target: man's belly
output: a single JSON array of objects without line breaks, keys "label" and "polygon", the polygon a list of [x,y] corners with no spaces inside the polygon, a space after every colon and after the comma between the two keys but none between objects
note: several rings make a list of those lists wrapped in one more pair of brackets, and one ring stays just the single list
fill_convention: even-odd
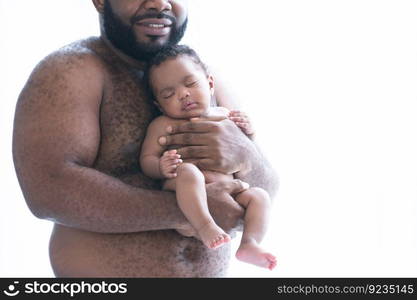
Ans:
[{"label": "man's belly", "polygon": [[216,250],[208,249],[198,240],[181,236],[174,230],[157,231],[125,234],[103,234],[81,231],[59,225],[55,225],[50,242],[50,256],[52,267],[57,277],[221,277],[226,275],[230,254],[230,243]]}]

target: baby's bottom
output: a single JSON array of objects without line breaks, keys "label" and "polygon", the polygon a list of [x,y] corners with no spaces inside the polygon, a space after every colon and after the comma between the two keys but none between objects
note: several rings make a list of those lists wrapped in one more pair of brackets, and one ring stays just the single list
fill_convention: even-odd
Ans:
[{"label": "baby's bottom", "polygon": [[164,184],[164,189],[176,191],[176,196],[178,204],[180,208],[188,220],[197,232],[199,237],[206,246],[214,249],[230,241],[230,236],[221,229],[215,222],[209,212],[207,201],[207,197],[205,185],[205,179],[203,174],[195,165],[188,163],[181,163],[177,169],[177,178],[166,180]]},{"label": "baby's bottom", "polygon": [[254,187],[240,193],[235,197],[236,201],[246,209],[244,220],[244,229],[240,246],[236,254],[236,258],[242,261],[272,270],[276,265],[276,260],[275,256],[263,250],[259,245],[265,235],[267,226],[268,225],[270,206],[270,199],[268,194],[264,189]]}]

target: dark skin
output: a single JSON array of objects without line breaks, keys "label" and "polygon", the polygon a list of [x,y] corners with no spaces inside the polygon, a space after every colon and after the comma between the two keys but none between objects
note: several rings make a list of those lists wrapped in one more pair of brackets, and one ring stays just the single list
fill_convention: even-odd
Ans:
[{"label": "dark skin", "polygon": [[[249,152],[248,156],[251,157],[261,156],[255,144],[242,137],[242,132],[231,120],[225,119],[220,121],[215,122],[208,120],[194,120],[180,126],[170,126],[166,129],[168,135],[160,138],[159,141],[162,145],[177,145],[179,153],[183,159],[192,159],[202,169],[236,175],[236,177],[245,179],[252,178],[251,183],[256,178],[256,167],[251,160],[236,161],[231,153],[236,153],[240,149],[244,149]],[[258,183],[267,187],[272,190],[272,186],[267,186],[273,183],[264,181]]]},{"label": "dark skin", "polygon": [[[72,44],[50,55],[37,66],[21,93],[16,109],[13,143],[14,162],[19,181],[29,208],[37,217],[55,222],[50,244],[51,264],[56,275],[60,277],[216,277],[225,275],[230,255],[229,246],[215,251],[208,250],[198,239],[180,236],[174,229],[190,230],[190,226],[177,206],[173,193],[161,191],[158,183],[143,175],[140,169],[137,157],[148,125],[156,113],[144,90],[141,74],[143,63],[132,60],[113,48],[102,33],[102,38],[93,38]],[[206,131],[205,157],[212,162],[209,167],[229,172],[236,170],[240,179],[267,189],[275,185],[269,175],[269,168],[262,164],[260,155],[250,140],[240,133],[235,136],[227,136],[231,124],[226,122],[202,122],[213,129]],[[238,229],[245,211],[234,201],[231,195],[242,190],[243,186],[240,180],[227,183],[214,183],[207,186],[209,208],[217,223],[228,232]],[[252,149],[242,161],[250,160],[250,165],[235,161],[241,156],[240,151],[233,153],[231,149],[240,146]],[[163,5],[165,1],[138,1],[128,1],[133,8],[133,2],[141,9],[149,9],[150,5]],[[93,1],[100,13],[101,1]],[[190,148],[182,147],[181,151],[195,151]],[[196,131],[191,130],[187,135],[195,136]],[[182,137],[168,137],[168,142]],[[185,145],[194,148],[191,141]],[[220,153],[227,148],[227,155]]]}]

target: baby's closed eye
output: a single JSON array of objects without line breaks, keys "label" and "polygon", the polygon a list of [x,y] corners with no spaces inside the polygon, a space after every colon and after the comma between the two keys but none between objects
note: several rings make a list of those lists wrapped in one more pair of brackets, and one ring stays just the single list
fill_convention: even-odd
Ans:
[{"label": "baby's closed eye", "polygon": [[185,83],[185,86],[188,87],[193,87],[197,85],[198,85],[199,81],[197,80],[193,80],[195,81],[192,81]]}]

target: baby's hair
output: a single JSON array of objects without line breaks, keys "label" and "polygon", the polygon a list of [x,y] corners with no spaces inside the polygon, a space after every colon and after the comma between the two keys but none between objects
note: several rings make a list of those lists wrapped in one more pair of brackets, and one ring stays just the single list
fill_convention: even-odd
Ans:
[{"label": "baby's hair", "polygon": [[187,56],[196,64],[202,68],[203,72],[207,75],[210,75],[207,67],[201,60],[197,53],[193,49],[186,45],[172,45],[174,46],[165,47],[160,51],[150,60],[149,60],[144,73],[144,81],[146,85],[148,90],[154,99],[152,84],[150,79],[150,75],[153,67],[157,66],[170,59],[174,59],[180,56]]}]

